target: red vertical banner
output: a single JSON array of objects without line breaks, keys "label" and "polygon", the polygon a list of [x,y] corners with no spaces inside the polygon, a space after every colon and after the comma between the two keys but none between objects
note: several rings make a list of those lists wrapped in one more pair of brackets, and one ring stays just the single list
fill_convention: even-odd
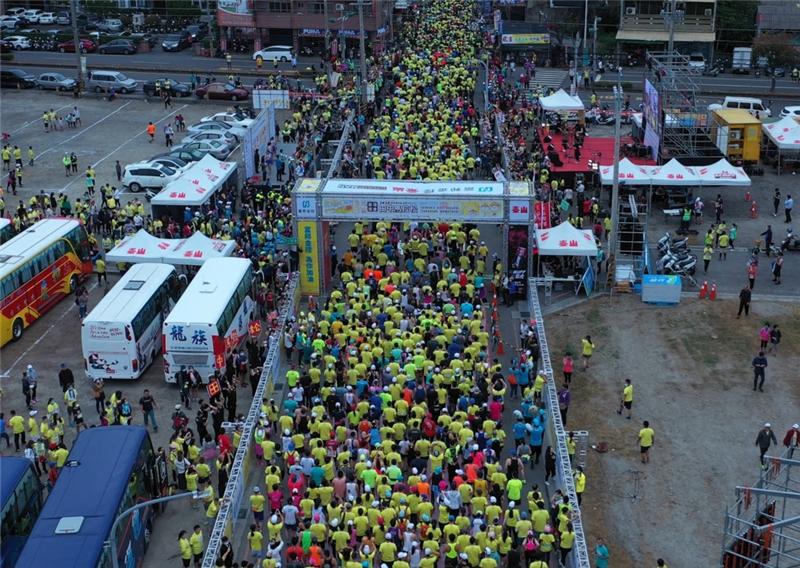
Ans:
[{"label": "red vertical banner", "polygon": [[550,228],[551,226],[550,220],[551,216],[551,211],[550,202],[536,201],[534,208],[534,216],[535,228],[542,229]]}]

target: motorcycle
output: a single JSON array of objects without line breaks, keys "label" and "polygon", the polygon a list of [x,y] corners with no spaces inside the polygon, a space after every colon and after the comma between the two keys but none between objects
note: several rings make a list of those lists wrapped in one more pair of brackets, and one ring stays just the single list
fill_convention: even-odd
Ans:
[{"label": "motorcycle", "polygon": [[665,254],[668,252],[683,252],[688,251],[688,237],[673,239],[667,231],[664,236],[661,237],[657,243],[657,249],[661,254]]},{"label": "motorcycle", "polygon": [[780,251],[784,252],[788,250],[800,250],[800,240],[793,232],[793,230],[790,226],[787,230],[787,234],[780,244]]}]

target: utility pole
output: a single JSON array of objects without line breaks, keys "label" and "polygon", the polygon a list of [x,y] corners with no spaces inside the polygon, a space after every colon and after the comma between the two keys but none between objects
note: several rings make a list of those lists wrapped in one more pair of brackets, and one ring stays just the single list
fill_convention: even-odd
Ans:
[{"label": "utility pole", "polygon": [[593,38],[592,57],[592,61],[593,67],[597,60],[596,46],[597,42],[598,24],[599,21],[603,21],[601,17],[595,16],[593,23]]},{"label": "utility pole", "polygon": [[608,254],[609,260],[615,259],[617,246],[619,227],[619,170],[620,148],[620,124],[621,106],[623,95],[621,84],[621,79],[622,75],[621,70],[618,73],[618,81],[617,85],[613,87],[613,91],[615,102],[615,114],[614,153],[611,210],[611,234],[608,240],[609,245]]},{"label": "utility pole", "polygon": [[83,64],[82,45],[80,39],[77,20],[78,12],[78,4],[77,0],[71,0],[70,4],[73,39],[75,50],[77,69],[76,77],[78,93],[83,90]]},{"label": "utility pole", "polygon": [[326,59],[328,57],[329,47],[330,42],[329,33],[328,10],[328,4],[329,0],[323,0],[324,17],[325,23],[324,35],[325,55]]},{"label": "utility pole", "polygon": [[366,105],[368,101],[367,96],[367,83],[368,85],[366,66],[365,43],[365,30],[363,10],[364,3],[360,0],[357,1],[359,23],[360,55],[361,83],[361,102]]},{"label": "utility pole", "polygon": [[588,60],[588,52],[587,35],[588,23],[589,1],[585,0],[584,5],[584,16],[583,39],[582,49],[583,55],[583,59],[582,64],[585,66]]}]

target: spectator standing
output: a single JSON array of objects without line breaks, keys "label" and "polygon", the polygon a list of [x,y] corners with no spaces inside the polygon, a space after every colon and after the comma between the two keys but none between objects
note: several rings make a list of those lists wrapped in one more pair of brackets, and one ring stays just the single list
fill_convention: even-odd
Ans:
[{"label": "spectator standing", "polygon": [[778,443],[774,433],[771,429],[771,425],[768,421],[758,433],[755,443],[759,448],[760,454],[759,458],[762,469],[767,469],[767,464],[764,458],[772,443],[777,444]]},{"label": "spectator standing", "polygon": [[746,316],[749,316],[749,312],[752,295],[751,286],[746,285],[740,290],[739,297],[739,307],[737,315],[738,320],[741,316],[743,310]]},{"label": "spectator standing", "polygon": [[760,390],[758,391],[763,392],[763,387],[765,380],[765,371],[768,365],[768,362],[763,350],[758,352],[758,355],[752,360],[752,365],[754,372],[753,387],[753,391]]},{"label": "spectator standing", "polygon": [[158,432],[158,426],[155,415],[155,409],[157,408],[157,404],[149,389],[144,389],[142,396],[139,401],[139,403],[143,413],[144,426],[147,427],[150,422],[152,422],[154,432]]}]

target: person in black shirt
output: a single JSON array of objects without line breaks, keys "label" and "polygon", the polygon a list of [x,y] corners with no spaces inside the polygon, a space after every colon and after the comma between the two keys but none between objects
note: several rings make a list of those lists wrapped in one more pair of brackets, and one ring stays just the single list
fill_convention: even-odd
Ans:
[{"label": "person in black shirt", "polygon": [[750,304],[752,295],[749,285],[745,285],[740,292],[739,297],[740,301],[737,315],[737,319],[741,317],[742,311],[744,311],[745,315],[749,315]]},{"label": "person in black shirt", "polygon": [[67,389],[70,385],[75,383],[73,372],[63,363],[60,365],[59,378],[59,382],[62,388],[62,392],[66,392]]},{"label": "person in black shirt", "polygon": [[767,359],[765,356],[764,351],[759,351],[758,355],[753,359],[752,364],[754,371],[753,389],[754,391],[758,388],[759,391],[763,392],[763,386],[765,379],[765,370],[768,365]]},{"label": "person in black shirt", "polygon": [[212,439],[207,429],[207,421],[209,412],[207,402],[201,401],[196,417],[196,427],[201,444]]}]

